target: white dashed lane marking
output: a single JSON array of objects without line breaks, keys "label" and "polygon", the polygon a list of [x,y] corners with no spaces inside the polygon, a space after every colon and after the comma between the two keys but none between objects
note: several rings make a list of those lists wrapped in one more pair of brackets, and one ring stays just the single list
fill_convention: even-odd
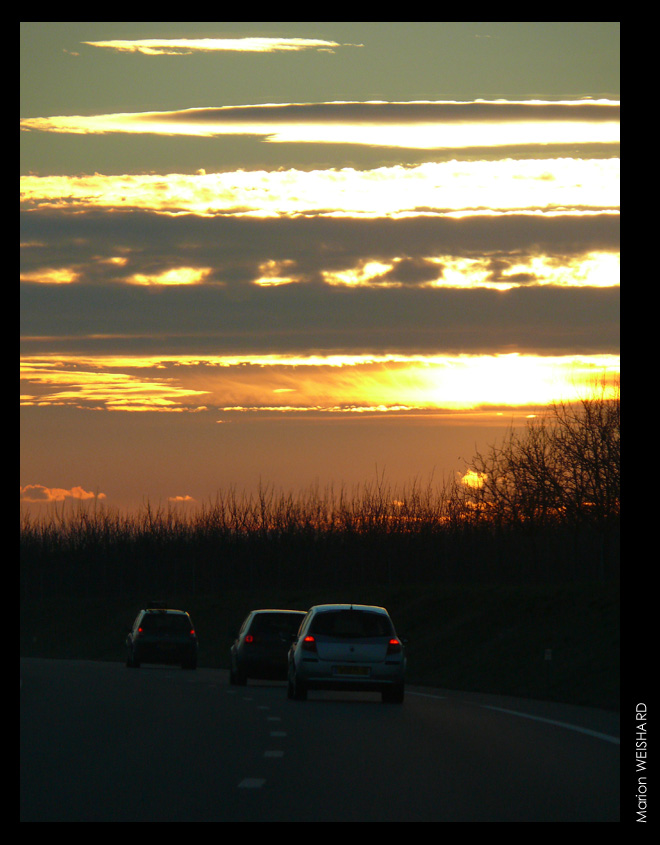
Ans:
[{"label": "white dashed lane marking", "polygon": [[[256,777],[247,777],[239,782],[238,789],[259,790],[266,784],[266,778]],[[284,750],[276,749],[266,749],[263,755],[263,759],[280,759],[284,757]],[[272,730],[269,737],[276,738],[282,738],[287,736],[287,732],[279,730]],[[281,723],[283,717],[268,715],[265,720],[270,723]],[[257,705],[257,709],[263,711],[269,711],[271,706],[265,705]],[[242,700],[246,702],[254,701],[252,697],[243,695]],[[228,690],[228,693],[235,694],[236,690]]]}]

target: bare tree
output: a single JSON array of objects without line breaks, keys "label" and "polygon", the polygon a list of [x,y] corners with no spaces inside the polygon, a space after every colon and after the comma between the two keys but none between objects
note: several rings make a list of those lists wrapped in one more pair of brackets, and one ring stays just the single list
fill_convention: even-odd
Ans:
[{"label": "bare tree", "polygon": [[479,482],[465,487],[463,494],[481,516],[503,523],[546,524],[550,522],[587,523],[601,527],[618,518],[620,510],[620,395],[618,387],[613,395],[602,384],[596,392],[573,403],[559,402],[552,404],[545,413],[529,420],[523,429],[510,428],[501,443],[491,445],[486,452],[477,452],[470,465],[472,476]]}]

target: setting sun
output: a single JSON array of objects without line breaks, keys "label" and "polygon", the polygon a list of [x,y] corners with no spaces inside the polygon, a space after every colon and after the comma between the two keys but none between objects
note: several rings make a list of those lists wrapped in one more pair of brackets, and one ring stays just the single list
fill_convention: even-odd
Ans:
[{"label": "setting sun", "polygon": [[[618,377],[618,360],[612,356],[540,357],[513,354],[489,356],[255,356],[218,358],[178,357],[146,357],[77,359],[60,356],[54,361],[26,359],[22,365],[23,404],[62,405],[118,410],[151,411],[248,410],[254,412],[295,411],[396,414],[406,411],[431,414],[443,411],[477,411],[488,409],[540,408],[551,402],[576,399],[599,384],[613,385]],[[279,395],[285,400],[281,405],[273,401]]]}]

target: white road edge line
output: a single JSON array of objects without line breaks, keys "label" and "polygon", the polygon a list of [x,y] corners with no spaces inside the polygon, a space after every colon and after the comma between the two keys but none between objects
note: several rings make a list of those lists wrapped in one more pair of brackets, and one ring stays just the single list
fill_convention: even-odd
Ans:
[{"label": "white road edge line", "polygon": [[[620,746],[620,738],[567,723],[542,717],[532,715],[518,711],[487,705],[477,705],[484,708],[509,714],[562,727],[601,739]],[[412,695],[440,700],[445,700],[447,696],[428,694],[410,691],[406,691],[406,695]]]},{"label": "white road edge line", "polygon": [[406,690],[405,695],[407,696],[412,695],[420,697],[432,698],[433,699],[444,700],[448,697],[445,696],[415,692]]},{"label": "white road edge line", "polygon": [[563,722],[503,708],[486,705],[478,705],[484,708],[517,716],[565,728],[572,730],[607,741],[620,746],[620,738],[578,726]]}]

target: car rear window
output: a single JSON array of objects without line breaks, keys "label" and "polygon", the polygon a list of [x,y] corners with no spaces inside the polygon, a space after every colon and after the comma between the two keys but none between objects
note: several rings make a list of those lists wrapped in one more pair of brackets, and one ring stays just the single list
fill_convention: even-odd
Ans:
[{"label": "car rear window", "polygon": [[381,613],[376,613],[368,611],[347,609],[321,612],[315,616],[310,628],[310,633],[338,637],[368,637],[391,636],[393,632],[393,627],[389,617]]},{"label": "car rear window", "polygon": [[191,629],[190,618],[183,614],[163,614],[155,613],[153,614],[147,614],[142,618],[141,626],[144,631],[153,632],[163,632],[188,633]]},{"label": "car rear window", "polygon": [[297,632],[304,617],[304,614],[269,613],[267,614],[256,614],[250,626],[250,633],[263,636],[284,634],[287,637]]}]

